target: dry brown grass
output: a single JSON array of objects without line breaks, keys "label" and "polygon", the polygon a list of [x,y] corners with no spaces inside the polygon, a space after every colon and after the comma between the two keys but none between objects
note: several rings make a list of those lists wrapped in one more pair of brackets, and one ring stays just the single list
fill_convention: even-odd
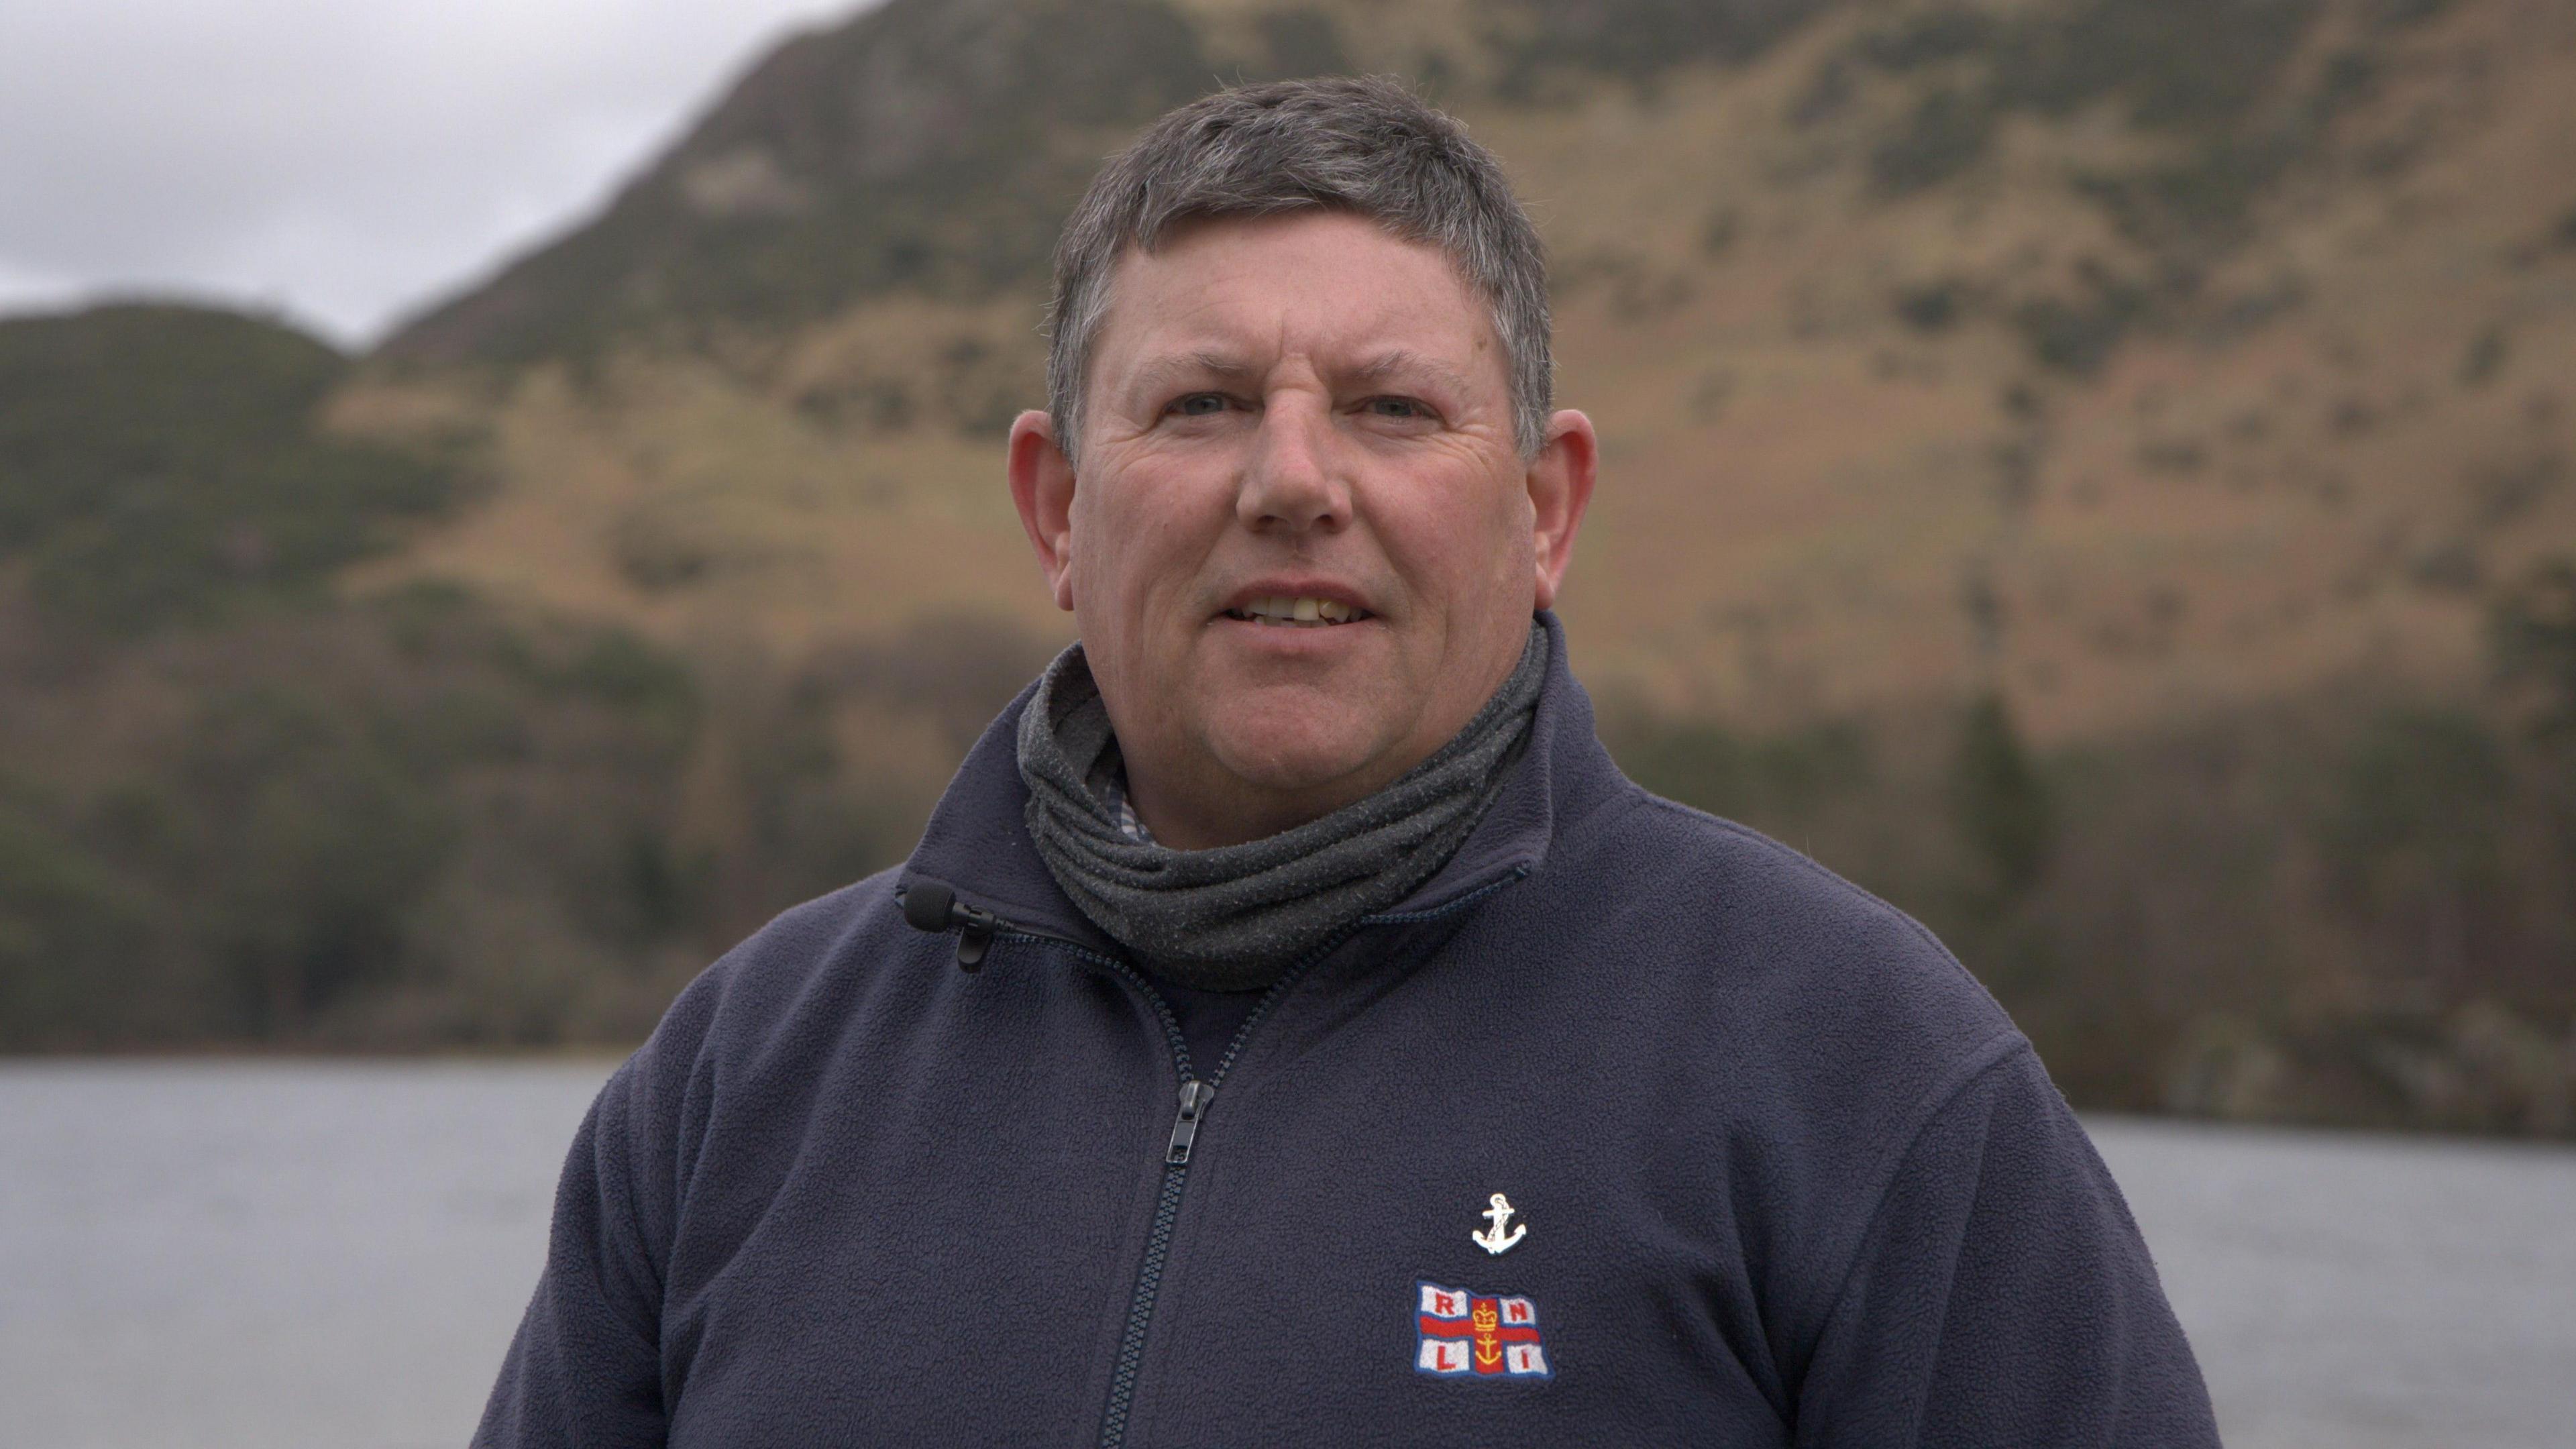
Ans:
[{"label": "dry brown grass", "polygon": [[[1589,676],[1669,708],[1772,721],[1958,695],[1993,680],[2041,741],[2083,737],[2288,694],[2354,674],[2409,676],[2441,688],[2472,670],[2486,583],[2576,539],[2576,250],[2548,240],[2576,197],[2576,20],[2542,0],[2465,0],[2394,47],[2378,92],[2337,121],[2320,158],[2256,205],[2246,238],[2209,256],[2198,290],[2133,330],[2090,376],[2039,365],[2009,319],[2035,297],[2084,298],[2088,271],[2127,283],[2153,265],[2066,177],[2158,146],[2105,113],[2005,121],[1991,156],[1949,182],[1894,200],[1870,189],[1866,146],[1908,103],[1894,81],[1866,77],[1832,118],[1789,121],[1822,61],[1865,20],[1826,22],[1743,70],[1673,73],[1646,90],[1602,80],[1546,106],[1462,105],[1476,132],[1510,160],[1559,262],[1562,395],[1602,424],[1606,474],[1565,604]],[[480,406],[498,476],[488,500],[356,584],[438,575],[561,610],[616,617],[683,644],[753,635],[786,657],[938,610],[984,610],[1060,636],[1003,495],[999,425],[1013,393],[1038,403],[1038,300],[1027,295],[968,305],[898,297],[759,342],[732,365],[628,355],[583,380],[541,369],[489,404],[372,381],[339,403],[343,427],[398,427]],[[1401,69],[1459,23],[1426,8],[1344,31],[1360,64]],[[1959,301],[1946,326],[1909,325],[1897,299],[1947,285]],[[1252,6],[1205,3],[1221,40]]]}]

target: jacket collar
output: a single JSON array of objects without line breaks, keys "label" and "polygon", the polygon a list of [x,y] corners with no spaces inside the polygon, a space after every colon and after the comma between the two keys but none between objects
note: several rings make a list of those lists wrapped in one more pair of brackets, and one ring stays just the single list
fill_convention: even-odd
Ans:
[{"label": "jacket collar", "polygon": [[[897,881],[901,892],[924,880],[948,885],[960,903],[997,916],[1011,929],[1064,938],[1109,955],[1121,952],[1059,889],[1030,838],[1025,816],[1028,793],[1017,766],[1018,723],[1035,689],[1034,681],[985,729],[936,806],[920,842]],[[1437,910],[1541,868],[1559,832],[1615,793],[1622,779],[1597,738],[1591,701],[1570,671],[1563,628],[1551,611],[1536,615],[1550,638],[1550,657],[1527,746],[1484,818],[1443,868],[1378,918],[1401,918]]]}]

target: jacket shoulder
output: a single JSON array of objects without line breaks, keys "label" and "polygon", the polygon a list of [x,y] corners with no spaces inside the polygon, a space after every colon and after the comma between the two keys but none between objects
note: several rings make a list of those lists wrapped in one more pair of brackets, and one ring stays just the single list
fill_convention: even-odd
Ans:
[{"label": "jacket shoulder", "polygon": [[1660,918],[1660,924],[1637,923],[1643,937],[1663,942],[1682,972],[1722,986],[1739,1007],[1771,1003],[1813,1022],[1817,1013],[1881,1014],[1977,1042],[2012,1030],[2010,1020],[1988,992],[1932,932],[1908,914],[1796,850],[1753,829],[1635,788],[1631,808],[1618,812],[1584,856],[1587,869],[1618,874],[1631,912]]},{"label": "jacket shoulder", "polygon": [[1830,1142],[1857,1167],[1899,1150],[1936,1110],[1987,1068],[2029,1045],[2000,1005],[1931,932],[1908,915],[1810,858],[1756,831],[1636,789],[1632,802],[1572,852],[1563,893],[1610,930],[1591,949],[1616,944],[1624,963],[1621,988],[1663,1024],[1663,1048],[1692,1072],[1720,1074],[1730,1085],[1715,1097],[1742,1103],[1763,1131],[1814,1146]]},{"label": "jacket shoulder", "polygon": [[678,995],[629,1067],[632,1072],[665,1079],[700,1077],[717,1062],[733,1064],[778,1054],[802,1038],[797,1022],[838,1014],[896,967],[928,958],[941,944],[904,924],[894,893],[898,870],[890,868],[781,912],[700,972]]},{"label": "jacket shoulder", "polygon": [[1752,829],[1636,790],[1633,801],[1575,854],[1572,886],[1603,906],[1623,958],[1619,984],[1674,1100],[1703,1104],[1674,1118],[1675,1145],[1688,1158],[1731,1162],[1771,1261],[1782,1300],[1822,1312],[1906,1155],[1942,1113],[1999,1072],[2028,1071],[2055,1102],[2027,1041],[1993,997],[1922,924],[1801,853]]}]

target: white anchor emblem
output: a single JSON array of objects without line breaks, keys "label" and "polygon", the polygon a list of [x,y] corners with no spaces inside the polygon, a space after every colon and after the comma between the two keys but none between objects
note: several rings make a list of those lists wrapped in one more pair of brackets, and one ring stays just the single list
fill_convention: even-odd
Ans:
[{"label": "white anchor emblem", "polygon": [[1480,1215],[1493,1225],[1488,1229],[1471,1233],[1471,1239],[1490,1254],[1498,1255],[1515,1246],[1527,1233],[1526,1223],[1505,1231],[1506,1224],[1516,1212],[1502,1192],[1491,1194],[1489,1209]]}]

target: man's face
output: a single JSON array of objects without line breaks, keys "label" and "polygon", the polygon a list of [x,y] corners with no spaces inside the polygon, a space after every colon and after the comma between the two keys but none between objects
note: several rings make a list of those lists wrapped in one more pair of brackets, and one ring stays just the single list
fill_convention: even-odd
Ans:
[{"label": "man's face", "polygon": [[[1071,608],[1127,760],[1137,804],[1157,833],[1178,846],[1265,835],[1375,791],[1451,738],[1505,677],[1523,649],[1532,609],[1550,604],[1590,470],[1590,433],[1578,414],[1560,414],[1535,468],[1517,454],[1505,359],[1483,303],[1437,249],[1399,240],[1364,218],[1324,210],[1276,218],[1203,222],[1119,261],[1091,368],[1080,450],[1060,515],[1022,475],[1046,460],[1019,435],[1045,425],[1034,413],[1014,432],[1014,485],[1062,606]],[[1566,486],[1567,454],[1578,455],[1581,489]]]}]

